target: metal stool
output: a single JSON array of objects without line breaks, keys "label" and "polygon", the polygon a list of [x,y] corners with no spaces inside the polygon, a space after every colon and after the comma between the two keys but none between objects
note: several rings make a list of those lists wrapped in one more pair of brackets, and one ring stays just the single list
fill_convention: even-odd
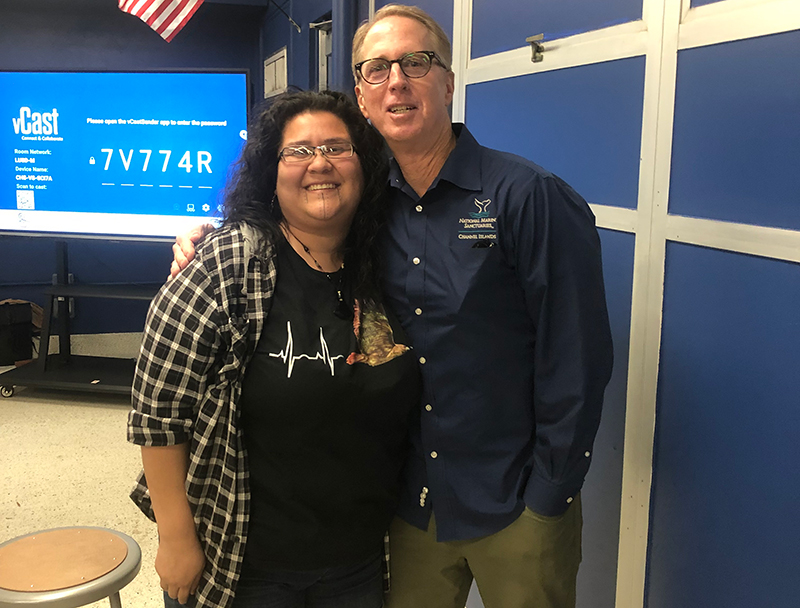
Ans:
[{"label": "metal stool", "polygon": [[47,530],[15,538],[0,545],[0,608],[27,606],[54,608],[76,608],[108,597],[112,608],[121,608],[119,590],[135,578],[141,566],[141,549],[131,537],[116,531],[95,527],[70,527]]}]

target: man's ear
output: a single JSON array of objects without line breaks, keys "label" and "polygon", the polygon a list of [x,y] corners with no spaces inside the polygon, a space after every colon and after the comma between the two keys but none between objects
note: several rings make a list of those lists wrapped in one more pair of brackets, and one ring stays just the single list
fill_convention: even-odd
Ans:
[{"label": "man's ear", "polygon": [[354,88],[358,105],[361,111],[365,118],[369,120],[369,116],[363,96],[360,84],[356,84]]},{"label": "man's ear", "polygon": [[450,106],[453,100],[454,92],[454,73],[451,71],[447,72],[446,93],[446,105]]}]

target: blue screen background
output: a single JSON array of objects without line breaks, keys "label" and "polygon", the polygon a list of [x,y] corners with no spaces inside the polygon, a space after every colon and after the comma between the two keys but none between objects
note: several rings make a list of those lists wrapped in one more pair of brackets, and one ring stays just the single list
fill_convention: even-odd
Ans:
[{"label": "blue screen background", "polygon": [[[218,215],[219,193],[243,145],[247,118],[247,86],[245,73],[9,73],[0,74],[0,209],[18,209],[18,189],[33,189],[35,210],[210,217]],[[23,106],[34,112],[58,112],[56,140],[46,140],[47,135],[28,134],[34,140],[24,140],[18,123]],[[128,124],[129,119],[167,121],[156,125]],[[226,126],[201,126],[190,122],[223,122]],[[152,150],[146,167],[146,154],[139,150]],[[160,150],[171,151],[165,168],[166,156]],[[101,120],[103,124],[90,124],[89,120]]]}]

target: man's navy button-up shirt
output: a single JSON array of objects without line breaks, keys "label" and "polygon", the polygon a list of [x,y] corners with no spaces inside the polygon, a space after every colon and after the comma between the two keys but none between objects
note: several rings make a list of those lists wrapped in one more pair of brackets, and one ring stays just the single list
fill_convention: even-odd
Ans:
[{"label": "man's navy button-up shirt", "polygon": [[458,142],[436,179],[422,198],[414,192],[393,160],[390,176],[390,210],[384,252],[386,297],[409,335],[421,366],[424,384],[420,426],[412,430],[413,453],[409,459],[399,516],[425,530],[433,507],[439,540],[462,540],[491,534],[510,524],[526,506],[546,517],[561,514],[580,490],[589,466],[605,389],[612,368],[612,347],[603,283],[600,246],[593,215],[586,202],[562,180],[523,158],[481,147],[463,125],[453,125]]}]

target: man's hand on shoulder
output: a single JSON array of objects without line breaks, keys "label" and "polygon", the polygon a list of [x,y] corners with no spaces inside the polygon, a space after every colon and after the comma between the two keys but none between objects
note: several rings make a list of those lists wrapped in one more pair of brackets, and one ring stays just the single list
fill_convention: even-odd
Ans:
[{"label": "man's hand on shoulder", "polygon": [[192,229],[186,233],[176,236],[176,242],[171,249],[173,249],[174,259],[171,265],[169,278],[174,278],[183,269],[184,269],[195,256],[195,244],[207,235],[214,231],[215,227],[211,224],[203,224]]}]

